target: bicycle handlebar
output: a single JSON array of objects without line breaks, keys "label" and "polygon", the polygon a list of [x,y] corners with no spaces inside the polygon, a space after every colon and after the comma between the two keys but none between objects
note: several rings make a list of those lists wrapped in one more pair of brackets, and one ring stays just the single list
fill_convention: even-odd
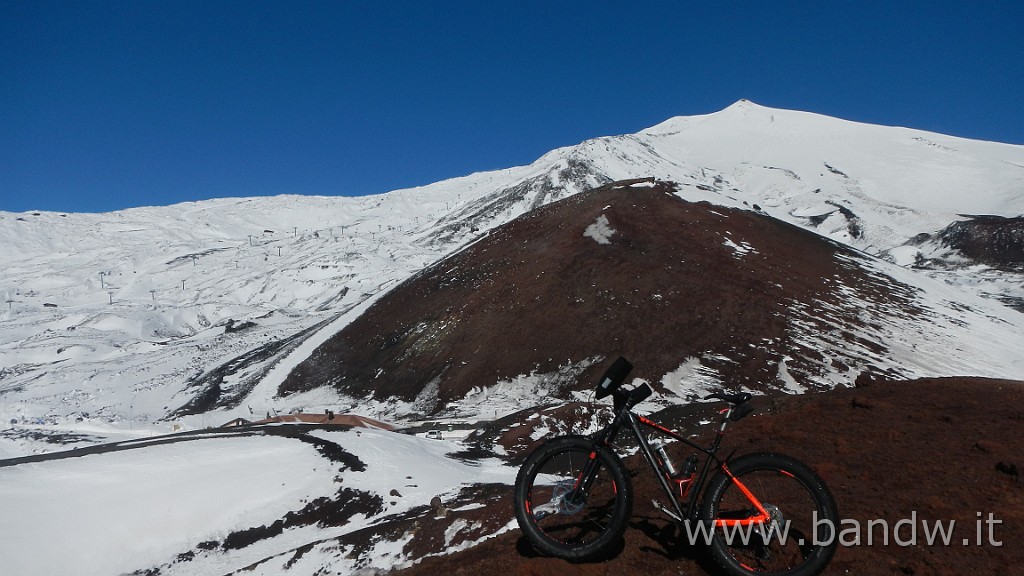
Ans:
[{"label": "bicycle handlebar", "polygon": [[645,383],[628,391],[620,389],[613,391],[614,409],[617,413],[624,407],[630,409],[649,397],[654,393],[649,385]]},{"label": "bicycle handlebar", "polygon": [[[625,407],[630,409],[652,395],[653,391],[649,385],[645,383],[628,391],[620,389],[626,377],[633,367],[631,363],[623,357],[619,357],[605,372],[596,388],[596,397],[600,399],[612,394],[616,412]],[[723,400],[733,405],[730,414],[730,419],[736,421],[749,414],[753,409],[747,402],[752,398],[751,394],[746,392],[732,393],[716,392],[705,396],[705,399],[718,399]]]}]

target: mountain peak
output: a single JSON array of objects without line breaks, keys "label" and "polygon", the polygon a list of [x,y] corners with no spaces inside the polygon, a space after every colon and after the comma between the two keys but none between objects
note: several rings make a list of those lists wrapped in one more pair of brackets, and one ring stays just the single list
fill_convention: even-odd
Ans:
[{"label": "mountain peak", "polygon": [[760,105],[750,100],[743,98],[726,107],[723,111],[734,110],[751,110],[766,109],[766,107]]},{"label": "mountain peak", "polygon": [[690,126],[699,124],[712,120],[719,121],[724,120],[728,121],[733,118],[748,118],[752,115],[763,114],[770,116],[782,110],[765,107],[747,99],[741,99],[720,110],[706,114],[700,115],[676,116],[640,132],[655,135],[668,135],[686,129]]},{"label": "mountain peak", "polygon": [[783,112],[793,112],[763,106],[747,99],[741,99],[718,112],[710,114],[709,116],[724,118],[738,117],[748,121],[752,118],[763,117],[767,120],[772,121],[776,113]]}]

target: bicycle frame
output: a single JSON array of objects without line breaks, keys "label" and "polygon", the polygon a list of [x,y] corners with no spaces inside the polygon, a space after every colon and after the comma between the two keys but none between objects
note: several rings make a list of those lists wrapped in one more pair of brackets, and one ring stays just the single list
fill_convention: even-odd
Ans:
[{"label": "bicycle frame", "polygon": [[[614,421],[594,436],[594,444],[611,447],[616,437],[623,427],[627,427],[639,444],[641,452],[659,480],[662,489],[672,506],[671,510],[658,506],[661,510],[678,521],[698,519],[698,496],[702,491],[705,483],[710,477],[713,462],[726,474],[750,502],[757,514],[744,519],[715,519],[715,527],[741,526],[770,522],[771,516],[754,494],[729,471],[727,462],[718,458],[717,454],[734,406],[722,410],[723,418],[711,446],[704,447],[644,416],[634,414],[631,409],[639,400],[631,401],[623,396]],[[670,437],[704,454],[705,458],[689,489],[684,511],[683,503],[676,496],[669,483],[670,476],[660,458],[655,453],[644,431],[645,428]],[[574,489],[567,497],[575,499],[581,492],[586,493],[596,476],[597,468],[597,455],[593,452]]]},{"label": "bicycle frame", "polygon": [[[621,356],[605,370],[594,391],[595,401],[611,397],[614,407],[601,429],[587,436],[571,434],[545,441],[526,457],[517,475],[514,494],[516,519],[528,541],[541,553],[571,561],[603,560],[626,535],[638,494],[654,489],[652,505],[677,526],[669,526],[674,535],[696,545],[703,539],[716,568],[724,574],[747,576],[757,573],[817,575],[825,569],[835,553],[837,542],[818,541],[828,531],[819,521],[826,518],[834,527],[840,519],[835,500],[822,478],[810,466],[794,458],[772,451],[737,454],[730,448],[723,453],[726,427],[754,412],[751,392],[712,391],[703,398],[723,400],[718,418],[699,438],[682,429],[678,432],[653,418],[635,413],[633,409],[655,393],[650,384],[642,381],[631,387],[623,387],[632,365]],[[639,452],[655,474],[665,499],[648,482],[641,484],[623,460],[627,454],[637,456]],[[671,458],[661,446],[671,442]],[[678,472],[672,462],[679,459],[682,464]]]}]

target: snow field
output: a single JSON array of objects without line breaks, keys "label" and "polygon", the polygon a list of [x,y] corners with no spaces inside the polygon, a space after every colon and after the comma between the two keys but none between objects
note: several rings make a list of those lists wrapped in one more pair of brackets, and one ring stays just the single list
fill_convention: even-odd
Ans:
[{"label": "snow field", "polygon": [[84,576],[117,574],[145,567],[194,547],[201,541],[222,538],[230,531],[259,525],[301,507],[306,500],[335,493],[331,465],[311,446],[273,436],[208,439],[0,468],[0,508],[3,512],[3,533],[0,537],[0,557],[4,557],[5,573],[26,575],[78,574]]}]

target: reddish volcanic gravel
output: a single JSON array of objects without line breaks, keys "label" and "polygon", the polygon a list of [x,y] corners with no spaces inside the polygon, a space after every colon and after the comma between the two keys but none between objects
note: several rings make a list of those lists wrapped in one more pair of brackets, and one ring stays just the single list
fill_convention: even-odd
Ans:
[{"label": "reddish volcanic gravel", "polygon": [[[725,443],[743,452],[773,450],[793,455],[809,463],[825,478],[837,499],[845,538],[826,574],[886,575],[917,575],[1012,574],[1024,563],[1024,489],[1019,472],[1024,463],[1024,382],[966,378],[947,378],[900,382],[862,382],[859,387],[806,395],[759,397],[753,401],[758,411],[731,428]],[[703,549],[682,544],[673,525],[649,504],[657,489],[642,461],[633,457],[626,462],[637,473],[632,480],[638,494],[623,546],[611,559],[581,565],[535,555],[517,529],[455,554],[427,558],[407,569],[394,572],[406,576],[495,574],[549,576],[646,574],[653,575],[709,574]],[[511,494],[491,493],[488,507],[464,513],[498,526],[512,519]],[[927,543],[923,522],[933,527],[936,521],[956,523],[949,544]],[[442,532],[451,518],[434,520]],[[430,532],[429,520],[418,528]],[[895,534],[892,529],[903,519],[900,530]]]}]

